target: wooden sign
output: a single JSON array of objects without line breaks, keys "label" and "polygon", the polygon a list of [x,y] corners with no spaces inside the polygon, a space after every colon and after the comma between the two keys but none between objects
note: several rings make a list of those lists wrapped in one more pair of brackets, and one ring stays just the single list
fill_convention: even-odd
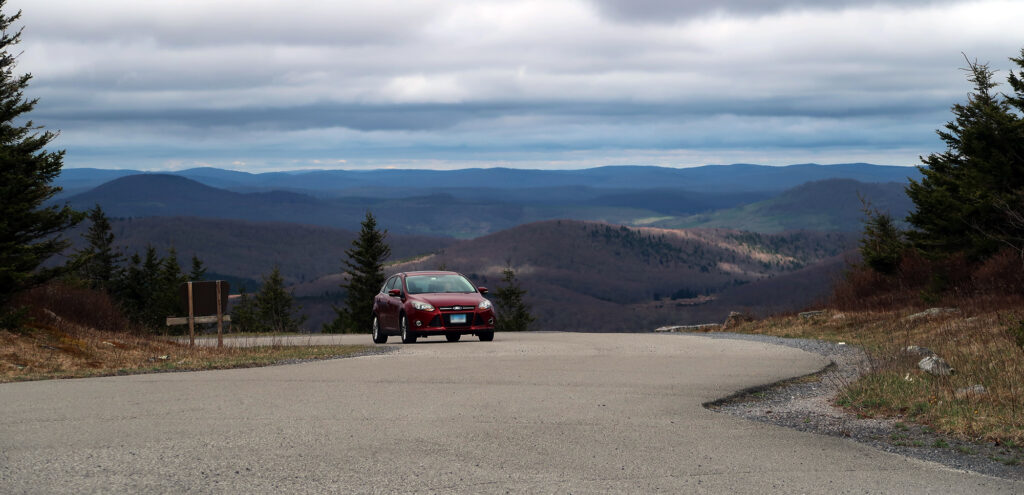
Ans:
[{"label": "wooden sign", "polygon": [[223,347],[223,321],[230,321],[230,316],[224,314],[227,304],[230,285],[225,281],[202,281],[198,282],[187,282],[181,285],[182,309],[188,317],[167,317],[167,326],[185,324],[189,324],[190,347],[194,345],[194,327],[196,323],[217,323],[218,337],[218,347]]}]

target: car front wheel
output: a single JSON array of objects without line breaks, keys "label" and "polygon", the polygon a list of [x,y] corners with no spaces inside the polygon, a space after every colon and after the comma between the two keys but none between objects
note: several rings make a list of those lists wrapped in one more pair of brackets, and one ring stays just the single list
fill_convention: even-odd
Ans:
[{"label": "car front wheel", "polygon": [[406,317],[403,314],[400,318],[400,324],[402,340],[403,343],[407,344],[416,343],[417,337],[414,332],[409,331]]},{"label": "car front wheel", "polygon": [[484,342],[488,342],[493,340],[494,336],[494,332],[492,331],[488,331],[486,332],[480,332],[477,334],[479,338],[480,341]]},{"label": "car front wheel", "polygon": [[374,343],[379,344],[383,344],[387,342],[388,336],[381,331],[379,321],[377,316],[374,316],[372,326],[372,339]]}]

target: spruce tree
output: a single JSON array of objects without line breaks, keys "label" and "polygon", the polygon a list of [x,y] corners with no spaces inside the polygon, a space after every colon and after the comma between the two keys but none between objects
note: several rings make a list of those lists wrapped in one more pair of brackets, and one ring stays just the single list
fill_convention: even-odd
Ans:
[{"label": "spruce tree", "polygon": [[[914,228],[908,235],[915,246],[930,255],[940,256],[963,252],[973,259],[981,259],[1002,248],[1001,236],[1021,236],[1021,232],[1004,232],[1007,224],[1007,213],[1001,205],[1014,205],[1024,190],[1024,120],[1012,110],[1024,111],[1024,84],[1020,76],[1011,72],[1010,83],[1015,92],[1013,96],[1003,96],[994,91],[997,84],[988,65],[968,61],[969,81],[975,86],[966,103],[952,106],[953,119],[937,132],[946,145],[946,151],[922,158],[923,166],[919,167],[923,175],[920,181],[911,181],[906,191],[916,208],[907,218]],[[1024,69],[1024,50],[1021,58],[1012,61]]]},{"label": "spruce tree", "polygon": [[204,265],[202,261],[194,254],[191,259],[191,270],[189,276],[189,280],[194,281],[203,281],[207,270]]},{"label": "spruce tree", "polygon": [[240,332],[258,332],[265,331],[265,327],[261,323],[259,319],[258,310],[254,297],[249,295],[244,286],[240,290],[240,297],[231,310],[231,325],[233,330]]},{"label": "spruce tree", "polygon": [[348,283],[340,284],[346,293],[346,304],[344,308],[334,307],[337,317],[332,323],[324,326],[323,330],[330,333],[347,332],[361,333],[371,331],[373,315],[372,314],[374,298],[386,279],[383,269],[384,262],[391,254],[390,248],[385,241],[388,232],[378,230],[375,218],[367,211],[358,236],[353,242],[351,248],[345,251],[346,257],[343,268],[350,276]]},{"label": "spruce tree", "polygon": [[87,216],[91,226],[83,236],[87,242],[87,246],[76,254],[78,267],[78,272],[83,280],[92,288],[107,290],[111,289],[115,282],[119,265],[123,257],[113,246],[115,238],[109,220],[98,203],[94,208],[88,211]]},{"label": "spruce tree", "polygon": [[306,315],[297,316],[293,314],[302,307],[293,307],[294,301],[293,295],[284,289],[284,283],[278,266],[274,266],[272,272],[267,276],[263,277],[261,290],[255,297],[255,305],[260,326],[267,331],[279,333],[286,332],[298,332],[301,326],[307,319]]},{"label": "spruce tree", "polygon": [[523,298],[528,291],[521,288],[514,271],[509,263],[503,271],[503,278],[504,286],[495,291],[496,320],[495,331],[527,331],[535,319],[531,314],[528,306]]},{"label": "spruce tree", "polygon": [[877,272],[889,275],[897,273],[905,247],[903,239],[904,234],[897,226],[891,215],[874,209],[865,201],[864,206],[865,219],[862,237],[859,242],[859,248],[864,264],[868,267]]},{"label": "spruce tree", "polygon": [[[68,242],[58,234],[80,221],[83,216],[67,206],[45,205],[61,189],[50,184],[60,173],[63,163],[64,151],[46,151],[46,147],[57,135],[24,118],[36,105],[38,99],[26,99],[24,94],[32,75],[14,73],[18,53],[12,50],[20,41],[22,29],[13,27],[22,14],[5,15],[6,0],[0,0],[0,197],[4,198],[0,204],[0,316],[6,315],[11,298],[16,294],[61,274],[68,268],[40,268],[44,261],[67,248]],[[17,326],[15,319],[7,322],[3,326]]]}]

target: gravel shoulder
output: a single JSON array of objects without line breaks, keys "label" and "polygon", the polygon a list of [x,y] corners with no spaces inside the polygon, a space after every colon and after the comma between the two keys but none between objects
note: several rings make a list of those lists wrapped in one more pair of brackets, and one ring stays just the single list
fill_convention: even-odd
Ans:
[{"label": "gravel shoulder", "polygon": [[925,426],[901,422],[896,419],[860,418],[832,404],[841,389],[871,368],[867,355],[858,347],[816,340],[729,333],[693,333],[707,338],[754,341],[796,348],[828,358],[833,363],[818,373],[740,392],[731,396],[704,404],[708,409],[752,420],[835,437],[846,437],[884,451],[941,464],[954,469],[971,471],[1011,480],[1024,481],[1024,466],[1006,464],[996,459],[1012,458],[1014,453],[1006,447],[988,443],[967,442],[935,433]]}]

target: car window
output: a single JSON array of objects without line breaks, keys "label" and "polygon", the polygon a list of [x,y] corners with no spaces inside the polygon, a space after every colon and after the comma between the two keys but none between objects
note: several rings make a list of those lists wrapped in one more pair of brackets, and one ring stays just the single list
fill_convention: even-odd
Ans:
[{"label": "car window", "polygon": [[476,288],[464,277],[460,275],[417,275],[406,277],[406,286],[410,294],[437,293],[467,293],[476,292]]},{"label": "car window", "polygon": [[393,289],[397,288],[397,283],[399,279],[399,277],[398,276],[394,276],[389,279],[385,287],[384,292],[388,292]]}]

